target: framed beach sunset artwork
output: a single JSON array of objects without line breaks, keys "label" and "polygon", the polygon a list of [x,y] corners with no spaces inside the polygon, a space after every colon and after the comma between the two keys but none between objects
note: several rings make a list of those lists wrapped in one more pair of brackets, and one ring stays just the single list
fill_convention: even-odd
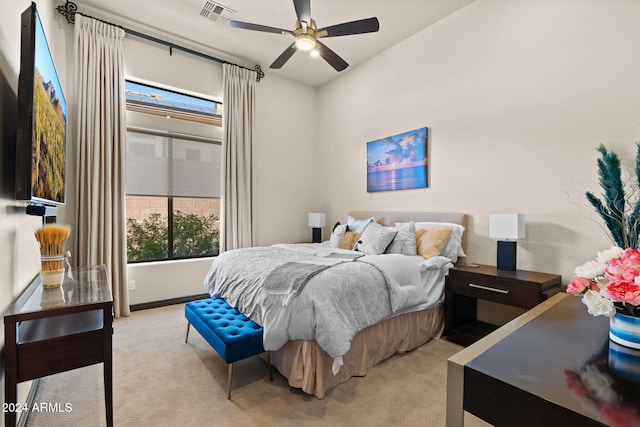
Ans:
[{"label": "framed beach sunset artwork", "polygon": [[367,143],[367,192],[373,192],[401,190],[427,187],[427,167],[428,163],[427,148],[427,142],[428,128],[425,127],[373,141]]}]

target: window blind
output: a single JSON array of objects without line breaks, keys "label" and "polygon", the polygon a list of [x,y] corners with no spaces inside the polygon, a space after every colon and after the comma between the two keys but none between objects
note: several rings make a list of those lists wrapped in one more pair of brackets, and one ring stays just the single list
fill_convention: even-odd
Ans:
[{"label": "window blind", "polygon": [[134,195],[184,197],[202,197],[219,198],[221,190],[221,145],[216,142],[204,142],[199,139],[190,139],[186,136],[176,136],[152,134],[128,130],[127,135],[127,194]]}]

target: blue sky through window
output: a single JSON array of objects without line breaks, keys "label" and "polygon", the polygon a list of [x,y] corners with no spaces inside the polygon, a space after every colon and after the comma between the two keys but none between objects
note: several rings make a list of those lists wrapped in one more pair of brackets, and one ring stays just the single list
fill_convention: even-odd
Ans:
[{"label": "blue sky through window", "polygon": [[219,104],[213,101],[152,86],[138,83],[126,80],[125,88],[127,101],[181,111],[186,111],[206,115],[220,115],[217,106]]}]

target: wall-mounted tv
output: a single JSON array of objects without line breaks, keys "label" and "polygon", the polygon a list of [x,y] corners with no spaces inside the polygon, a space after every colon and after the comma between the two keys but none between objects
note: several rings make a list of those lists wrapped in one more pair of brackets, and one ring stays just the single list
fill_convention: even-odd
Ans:
[{"label": "wall-mounted tv", "polygon": [[21,30],[21,56],[18,89],[18,111],[16,149],[16,200],[29,200],[33,204],[43,206],[55,206],[65,204],[66,142],[67,106],[52,56],[35,3],[22,13]]}]

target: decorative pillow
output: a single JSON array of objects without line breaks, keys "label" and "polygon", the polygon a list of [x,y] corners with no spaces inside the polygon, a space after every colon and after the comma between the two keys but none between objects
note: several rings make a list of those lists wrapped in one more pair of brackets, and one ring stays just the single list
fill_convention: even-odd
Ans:
[{"label": "decorative pillow", "polygon": [[466,228],[459,224],[440,222],[416,222],[415,224],[416,230],[425,229],[447,227],[451,227],[451,233],[449,238],[441,252],[440,255],[449,258],[453,263],[457,262],[458,258],[466,256],[462,247],[462,236]]},{"label": "decorative pillow", "polygon": [[383,254],[398,232],[389,227],[382,226],[375,222],[371,222],[365,229],[357,243],[354,249],[369,255],[376,255]]},{"label": "decorative pillow", "polygon": [[421,229],[416,231],[417,245],[417,253],[426,259],[440,255],[440,254],[448,241],[453,228],[444,226],[445,227],[434,227]]},{"label": "decorative pillow", "polygon": [[351,231],[346,231],[340,240],[339,247],[341,249],[354,250],[354,248],[361,235],[362,234]]},{"label": "decorative pillow", "polygon": [[361,220],[351,217],[353,216],[348,216],[347,220],[348,230],[358,233],[363,233],[364,231],[370,223],[375,222],[373,217],[366,219]]},{"label": "decorative pillow", "polygon": [[337,248],[340,246],[340,242],[342,238],[347,231],[347,224],[339,224],[338,222],[334,228],[330,237],[329,246],[333,248]]},{"label": "decorative pillow", "polygon": [[415,223],[413,221],[405,223],[397,223],[391,228],[397,230],[397,234],[391,243],[386,249],[385,253],[395,253],[407,255],[417,255],[416,240],[416,232]]}]

